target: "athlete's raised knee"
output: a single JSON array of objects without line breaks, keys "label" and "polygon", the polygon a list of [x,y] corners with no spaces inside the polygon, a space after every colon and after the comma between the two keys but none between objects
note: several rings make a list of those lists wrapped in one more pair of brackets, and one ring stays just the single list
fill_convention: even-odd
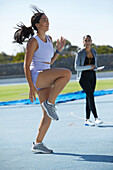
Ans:
[{"label": "athlete's raised knee", "polygon": [[68,80],[68,82],[71,78],[72,74],[70,70],[69,69],[65,69],[65,75]]}]

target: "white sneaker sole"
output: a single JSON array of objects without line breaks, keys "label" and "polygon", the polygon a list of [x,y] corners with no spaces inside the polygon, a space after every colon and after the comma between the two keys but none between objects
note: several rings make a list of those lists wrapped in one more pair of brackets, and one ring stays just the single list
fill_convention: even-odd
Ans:
[{"label": "white sneaker sole", "polygon": [[91,125],[87,124],[84,125],[87,126],[95,126],[95,124]]},{"label": "white sneaker sole", "polygon": [[101,123],[95,123],[96,126],[103,124],[103,122],[99,122]]},{"label": "white sneaker sole", "polygon": [[49,151],[47,152],[48,151],[43,151],[36,149],[31,148],[33,149],[30,150],[36,153],[42,153],[46,154],[53,153]]}]

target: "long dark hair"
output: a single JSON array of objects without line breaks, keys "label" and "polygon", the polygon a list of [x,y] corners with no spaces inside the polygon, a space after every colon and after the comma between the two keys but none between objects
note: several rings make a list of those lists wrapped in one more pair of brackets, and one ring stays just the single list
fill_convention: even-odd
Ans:
[{"label": "long dark hair", "polygon": [[22,44],[23,44],[23,43],[26,38],[31,38],[29,37],[34,35],[34,31],[35,29],[38,33],[38,31],[35,25],[37,22],[38,24],[40,20],[42,15],[45,13],[37,7],[33,5],[31,5],[31,8],[34,10],[32,10],[34,14],[31,18],[31,25],[30,27],[26,27],[22,22],[19,24],[17,24],[18,29],[17,27],[16,29],[18,30],[14,33],[14,39],[17,43]]},{"label": "long dark hair", "polygon": [[85,38],[90,38],[91,40],[91,36],[90,35],[86,35],[83,37],[83,41]]}]

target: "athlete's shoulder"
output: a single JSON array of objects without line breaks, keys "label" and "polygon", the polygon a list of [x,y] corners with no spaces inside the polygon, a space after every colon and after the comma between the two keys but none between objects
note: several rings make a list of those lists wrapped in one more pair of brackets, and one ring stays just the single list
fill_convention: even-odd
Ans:
[{"label": "athlete's shoulder", "polygon": [[28,48],[37,48],[38,46],[37,40],[33,37],[31,37],[28,42],[27,45]]},{"label": "athlete's shoulder", "polygon": [[33,42],[33,44],[37,42],[35,37],[31,37],[28,42],[28,44],[32,44]]},{"label": "athlete's shoulder", "polygon": [[78,54],[80,54],[84,53],[85,49],[83,48],[84,49],[80,49],[78,52]]},{"label": "athlete's shoulder", "polygon": [[48,36],[50,39],[52,43],[52,38],[49,34]]}]

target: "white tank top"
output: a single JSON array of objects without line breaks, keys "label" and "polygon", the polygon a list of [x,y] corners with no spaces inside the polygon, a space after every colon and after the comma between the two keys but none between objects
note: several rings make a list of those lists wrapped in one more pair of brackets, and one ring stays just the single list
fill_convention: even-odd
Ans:
[{"label": "white tank top", "polygon": [[42,62],[46,62],[50,63],[51,62],[51,58],[52,58],[54,53],[53,46],[53,45],[49,36],[47,34],[46,37],[47,42],[46,43],[44,42],[36,35],[37,36],[33,36],[33,38],[35,38],[37,40],[38,44],[38,48],[35,52],[33,57],[32,62],[37,62],[38,61]]}]

